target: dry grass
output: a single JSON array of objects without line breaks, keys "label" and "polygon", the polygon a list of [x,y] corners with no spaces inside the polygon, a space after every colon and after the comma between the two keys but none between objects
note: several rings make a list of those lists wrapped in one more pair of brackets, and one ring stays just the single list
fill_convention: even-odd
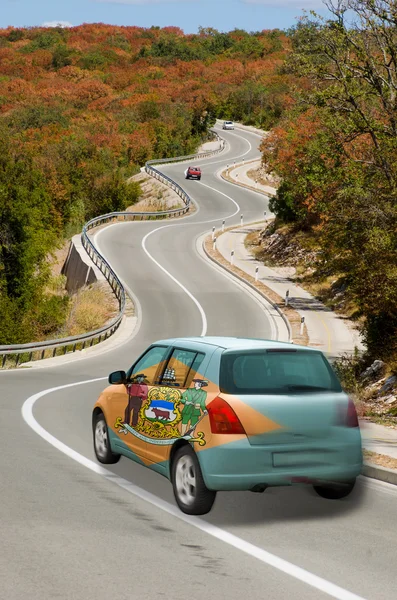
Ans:
[{"label": "dry grass", "polygon": [[77,335],[97,329],[103,326],[118,313],[118,302],[107,283],[103,282],[98,282],[92,285],[82,288],[72,296],[65,326],[60,337]]},{"label": "dry grass", "polygon": [[277,183],[274,178],[270,175],[268,174],[264,174],[263,169],[259,167],[255,169],[251,169],[246,173],[248,177],[255,181],[263,185],[274,187]]},{"label": "dry grass", "polygon": [[[234,179],[228,174],[227,175],[227,170],[223,171],[221,175],[223,179],[236,185],[245,188],[250,189],[259,193],[261,193],[265,195],[265,196],[269,196],[269,193],[259,189],[255,187],[254,181],[252,186],[239,182]],[[230,168],[229,171],[231,170]]]},{"label": "dry grass", "polygon": [[364,449],[363,452],[364,459],[366,464],[374,464],[390,469],[397,469],[397,459],[395,458],[380,454]]},{"label": "dry grass", "polygon": [[[301,318],[298,312],[286,305],[284,299],[282,298],[272,290],[261,282],[256,282],[254,277],[251,276],[237,267],[230,264],[217,249],[213,249],[212,235],[209,235],[204,242],[205,251],[215,262],[224,267],[244,280],[252,285],[275,305],[282,312],[289,322],[292,330],[292,338],[295,343],[303,345],[308,345],[309,341],[306,325],[304,326],[303,335],[300,335]],[[228,229],[237,229],[234,227]]]},{"label": "dry grass", "polygon": [[[139,183],[142,191],[142,195],[140,200],[135,204],[129,207],[125,210],[133,212],[159,212],[163,211],[183,208],[185,206],[183,201],[177,193],[166,185],[145,173],[139,173],[130,179]],[[193,204],[188,212],[193,212],[195,209]]]}]

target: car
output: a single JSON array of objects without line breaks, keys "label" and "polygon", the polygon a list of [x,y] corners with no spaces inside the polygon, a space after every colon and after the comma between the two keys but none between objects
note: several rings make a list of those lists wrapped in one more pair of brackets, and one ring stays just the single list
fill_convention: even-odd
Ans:
[{"label": "car", "polygon": [[222,128],[225,130],[234,130],[234,123],[231,121],[224,121],[223,124]]},{"label": "car", "polygon": [[191,166],[187,168],[186,175],[185,174],[186,179],[191,179],[191,178],[200,180],[201,178],[201,168],[199,167],[193,167]]},{"label": "car", "polygon": [[320,497],[338,500],[349,495],[362,468],[362,452],[360,428],[354,403],[346,394],[329,362],[320,350],[284,342],[255,339],[204,336],[160,340],[151,344],[126,372],[122,370],[112,372],[108,379],[110,385],[101,393],[93,408],[92,419],[94,450],[98,461],[103,464],[116,463],[124,456],[166,477],[171,481],[176,502],[183,513],[194,515],[207,514],[211,509],[218,491],[247,490],[261,492],[273,486],[311,485]]}]

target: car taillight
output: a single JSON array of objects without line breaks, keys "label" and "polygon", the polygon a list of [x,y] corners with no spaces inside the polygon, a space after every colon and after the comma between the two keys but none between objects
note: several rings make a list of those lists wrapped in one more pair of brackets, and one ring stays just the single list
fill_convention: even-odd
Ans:
[{"label": "car taillight", "polygon": [[348,402],[347,411],[345,405],[340,407],[339,412],[338,424],[348,427],[354,427],[352,428],[359,427],[358,417],[355,406],[353,400],[349,397]]},{"label": "car taillight", "polygon": [[241,423],[233,409],[226,401],[219,397],[217,397],[209,404],[207,408],[209,416],[212,433],[231,434],[245,434],[245,431]]}]

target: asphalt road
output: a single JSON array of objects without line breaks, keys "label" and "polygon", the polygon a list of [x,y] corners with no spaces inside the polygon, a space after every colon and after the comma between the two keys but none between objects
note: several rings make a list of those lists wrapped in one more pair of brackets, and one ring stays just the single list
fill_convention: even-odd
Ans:
[{"label": "asphalt road", "polygon": [[139,301],[141,324],[133,339],[113,352],[60,366],[1,373],[1,498],[2,550],[0,554],[0,597],[9,600],[64,600],[147,599],[200,600],[207,598],[238,600],[243,596],[256,600],[320,600],[331,597],[346,600],[392,600],[396,598],[395,551],[397,528],[397,494],[393,486],[362,479],[350,498],[337,502],[321,499],[309,488],[278,488],[262,493],[219,493],[213,511],[203,519],[187,517],[176,508],[168,480],[125,459],[105,470],[94,459],[91,436],[91,409],[111,370],[128,368],[139,352],[157,338],[184,335],[215,334],[276,337],[282,334],[260,304],[196,254],[196,239],[226,218],[227,225],[239,224],[241,211],[245,221],[260,219],[267,207],[262,196],[220,180],[216,172],[236,160],[258,157],[258,136],[237,130],[222,133],[231,146],[224,154],[202,161],[203,181],[185,181],[183,172],[187,165],[166,166],[163,170],[184,186],[198,204],[199,210],[183,220],[164,223],[123,223],[104,228],[95,241]]}]

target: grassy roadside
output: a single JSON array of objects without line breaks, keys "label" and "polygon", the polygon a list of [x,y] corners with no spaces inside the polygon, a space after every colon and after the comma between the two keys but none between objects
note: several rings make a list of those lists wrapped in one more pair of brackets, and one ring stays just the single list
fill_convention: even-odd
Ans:
[{"label": "grassy roadside", "polygon": [[379,454],[365,449],[363,450],[364,462],[367,464],[373,464],[389,469],[397,469],[397,459],[384,455]]}]

